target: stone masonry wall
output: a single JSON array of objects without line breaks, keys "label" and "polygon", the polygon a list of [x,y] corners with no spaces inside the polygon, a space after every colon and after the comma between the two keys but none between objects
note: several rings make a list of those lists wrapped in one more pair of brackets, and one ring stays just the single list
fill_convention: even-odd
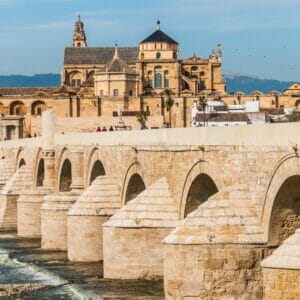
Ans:
[{"label": "stone masonry wall", "polygon": [[104,278],[133,279],[141,278],[146,279],[161,277],[163,273],[163,258],[161,254],[164,245],[160,242],[167,236],[171,229],[169,228],[114,228],[104,227],[104,239],[103,243],[110,246],[108,247],[104,247],[104,258],[105,262],[104,269]]},{"label": "stone masonry wall", "polygon": [[265,299],[282,300],[295,300],[300,299],[300,270],[283,269],[279,269],[263,268],[264,294]]},{"label": "stone masonry wall", "polygon": [[264,249],[256,246],[238,245],[230,245],[165,245],[164,264],[164,283],[166,299],[182,299],[183,295],[187,299],[263,299],[263,289],[260,262],[266,254]]}]

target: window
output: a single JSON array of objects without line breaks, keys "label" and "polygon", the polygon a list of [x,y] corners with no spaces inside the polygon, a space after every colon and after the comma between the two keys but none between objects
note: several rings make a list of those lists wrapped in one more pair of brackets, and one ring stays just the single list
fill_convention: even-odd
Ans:
[{"label": "window", "polygon": [[21,112],[20,114],[20,107],[16,107],[15,114],[19,116],[20,116]]},{"label": "window", "polygon": [[206,81],[200,80],[199,84],[198,85],[198,91],[202,91],[202,90],[206,89],[205,82]]},{"label": "window", "polygon": [[104,90],[100,90],[100,93],[99,94],[101,97],[104,96]]},{"label": "window", "polygon": [[156,66],[155,66],[154,70],[157,71],[157,70],[161,70],[162,68],[162,66],[158,66],[160,65]]},{"label": "window", "polygon": [[77,45],[77,47],[81,47],[81,43],[79,42]]},{"label": "window", "polygon": [[81,83],[81,80],[79,79],[72,79],[72,86],[75,87],[80,87]]},{"label": "window", "polygon": [[169,71],[167,70],[163,73],[166,75],[164,76],[169,75]]},{"label": "window", "polygon": [[114,89],[113,92],[113,96],[117,97],[118,95],[119,97],[119,90],[118,89]]},{"label": "window", "polygon": [[200,74],[200,76],[205,76],[205,72],[203,71],[201,71]]},{"label": "window", "polygon": [[133,95],[133,91],[131,90],[129,90],[129,96],[132,97]]},{"label": "window", "polygon": [[144,60],[144,53],[141,53],[141,60]]},{"label": "window", "polygon": [[161,58],[161,54],[162,53],[158,52],[156,54],[156,59],[160,59]]},{"label": "window", "polygon": [[158,88],[162,88],[162,75],[159,73],[155,75],[155,87]]},{"label": "window", "polygon": [[169,79],[165,78],[164,83],[165,88],[169,88]]},{"label": "window", "polygon": [[151,88],[153,86],[153,82],[152,79],[148,79],[148,84]]},{"label": "window", "polygon": [[149,71],[148,72],[148,76],[151,76],[153,72],[151,70]]},{"label": "window", "polygon": [[191,71],[197,71],[198,69],[198,67],[196,66],[192,66],[191,69]]},{"label": "window", "polygon": [[42,111],[41,107],[38,107],[37,110],[37,115],[41,116],[42,115]]}]

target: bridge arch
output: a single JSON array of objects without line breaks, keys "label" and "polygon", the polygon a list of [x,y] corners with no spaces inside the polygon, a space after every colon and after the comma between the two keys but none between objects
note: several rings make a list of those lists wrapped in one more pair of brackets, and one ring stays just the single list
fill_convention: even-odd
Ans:
[{"label": "bridge arch", "polygon": [[104,162],[104,158],[101,154],[100,150],[98,148],[94,148],[91,152],[88,159],[87,166],[88,166],[86,175],[87,181],[87,186],[91,184],[98,176],[103,176],[107,174],[106,170],[107,170],[103,162]]},{"label": "bridge arch", "polygon": [[140,167],[138,162],[135,162],[131,164],[126,173],[125,178],[123,185],[122,195],[121,200],[122,198],[122,206],[123,206],[129,201],[133,199],[139,194],[146,189],[146,186],[143,174]]},{"label": "bridge arch", "polygon": [[40,187],[44,185],[45,173],[45,165],[44,160],[42,157],[39,161],[37,170],[36,179],[36,184],[39,188]]},{"label": "bridge arch", "polygon": [[295,231],[296,228],[300,227],[300,158],[296,155],[288,155],[281,159],[275,167],[268,185],[265,195],[264,203],[261,215],[261,222],[264,229],[267,243],[271,246],[278,246],[281,241],[282,241]]},{"label": "bridge arch", "polygon": [[204,160],[200,160],[195,163],[190,169],[185,179],[184,185],[181,197],[180,206],[180,217],[183,219],[200,205],[204,202],[208,200],[209,197],[218,192],[222,185],[220,180],[218,178],[218,173],[216,169],[210,164]]},{"label": "bridge arch", "polygon": [[23,166],[26,165],[25,152],[23,148],[19,148],[16,155],[16,161],[15,170],[17,170]]},{"label": "bridge arch", "polygon": [[57,186],[59,191],[62,192],[66,192],[71,190],[72,176],[72,167],[69,150],[67,148],[63,148],[60,154],[58,162],[58,171],[59,169],[57,180]]}]

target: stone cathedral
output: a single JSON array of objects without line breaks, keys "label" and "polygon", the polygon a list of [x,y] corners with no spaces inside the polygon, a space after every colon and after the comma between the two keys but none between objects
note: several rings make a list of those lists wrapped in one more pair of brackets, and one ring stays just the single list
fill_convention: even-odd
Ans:
[{"label": "stone cathedral", "polygon": [[195,94],[216,92],[220,94],[225,94],[225,83],[222,79],[221,65],[222,59],[222,54],[221,45],[218,45],[218,49],[212,53],[208,59],[203,59],[195,56],[185,59],[180,58],[179,53],[179,45],[176,41],[161,30],[160,25],[160,21],[157,22],[157,30],[146,38],[136,47],[88,47],[88,45],[83,23],[78,14],[73,39],[73,47],[69,47],[65,48],[64,59],[64,63],[61,80],[63,85],[71,86],[78,89],[81,86],[94,87],[95,96],[106,97],[138,97],[146,93],[157,94],[163,94],[167,91],[173,94],[178,95],[189,93]]}]

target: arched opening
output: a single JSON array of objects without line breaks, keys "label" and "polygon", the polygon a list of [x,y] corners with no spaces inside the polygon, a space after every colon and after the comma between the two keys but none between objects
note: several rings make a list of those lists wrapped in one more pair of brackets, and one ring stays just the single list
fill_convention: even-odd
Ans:
[{"label": "arched opening", "polygon": [[141,53],[141,58],[139,59],[144,60],[145,55],[143,54],[145,53]]},{"label": "arched opening", "polygon": [[[300,111],[300,99],[298,99],[295,103],[295,109],[298,111]],[[278,99],[278,96],[277,97]],[[277,102],[278,102],[278,101],[277,100]]]},{"label": "arched opening", "polygon": [[136,173],[132,175],[128,183],[127,190],[126,189],[125,203],[137,197],[140,193],[146,189],[146,187],[143,180],[139,174]]},{"label": "arched opening", "polygon": [[37,115],[41,116],[42,112],[46,110],[46,104],[42,101],[38,100],[40,101],[36,101],[32,103],[31,108],[31,115]]},{"label": "arched opening", "polygon": [[43,186],[45,176],[45,172],[44,159],[41,159],[39,162],[37,173],[37,186]]},{"label": "arched opening", "polygon": [[91,185],[93,181],[99,176],[104,176],[106,174],[105,171],[103,164],[98,160],[94,163],[91,173],[90,179],[90,183]]},{"label": "arched opening", "polygon": [[162,53],[158,52],[156,54],[156,59],[160,59],[161,58],[161,54]]},{"label": "arched opening", "polygon": [[296,175],[288,178],[281,186],[276,196],[272,209],[271,217],[269,227],[269,246],[277,246],[292,234],[294,233],[297,228],[300,228],[300,175]]},{"label": "arched opening", "polygon": [[74,71],[69,74],[70,82],[69,82],[72,86],[72,87],[76,88],[80,87],[82,79],[82,75],[81,73],[77,71]]},{"label": "arched opening", "polygon": [[26,163],[24,159],[22,158],[19,162],[19,168],[23,167],[22,166],[26,165]]},{"label": "arched opening", "polygon": [[13,101],[15,102],[11,103],[10,108],[10,115],[16,115],[21,116],[25,115],[26,111],[25,113],[25,106],[23,102],[19,101]]},{"label": "arched opening", "polygon": [[195,210],[203,203],[208,200],[208,198],[218,192],[217,186],[211,178],[211,177],[207,175],[202,173],[197,176],[193,181],[189,190],[185,205],[184,218],[190,213]]},{"label": "arched opening", "polygon": [[0,103],[0,115],[4,115],[3,116],[5,115],[5,110],[4,105],[1,101]]},{"label": "arched opening", "polygon": [[71,190],[72,176],[72,168],[71,163],[69,159],[66,159],[63,164],[62,168],[61,169],[60,179],[59,186],[59,191],[62,192],[67,192]]}]

